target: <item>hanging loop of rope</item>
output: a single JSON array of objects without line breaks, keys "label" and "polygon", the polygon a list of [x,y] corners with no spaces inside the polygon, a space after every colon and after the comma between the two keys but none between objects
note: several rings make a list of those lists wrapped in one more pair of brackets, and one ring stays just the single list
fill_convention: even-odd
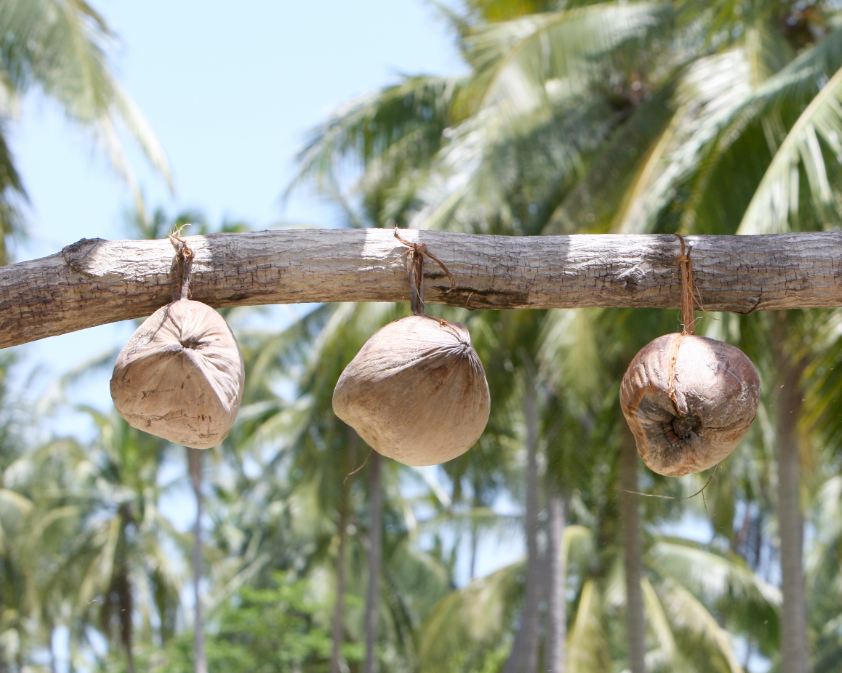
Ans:
[{"label": "hanging loop of rope", "polygon": [[447,267],[440,259],[430,252],[425,244],[409,241],[400,235],[398,227],[394,226],[394,237],[408,248],[406,262],[410,291],[410,306],[414,315],[424,315],[423,284],[423,265],[424,257],[428,257],[439,265],[447,276],[450,282],[450,291],[454,286],[454,279]]},{"label": "hanging loop of rope", "polygon": [[169,235],[169,239],[175,250],[176,254],[175,263],[177,272],[176,279],[176,283],[173,294],[173,300],[190,299],[190,277],[194,255],[192,250],[187,244],[181,234],[184,228],[190,225],[188,223],[180,226]]}]

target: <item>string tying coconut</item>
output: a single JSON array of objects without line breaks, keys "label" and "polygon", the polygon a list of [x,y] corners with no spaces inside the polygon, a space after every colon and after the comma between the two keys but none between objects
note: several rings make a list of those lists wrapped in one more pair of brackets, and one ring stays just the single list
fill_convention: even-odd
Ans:
[{"label": "string tying coconut", "polygon": [[423,289],[423,261],[426,256],[438,263],[453,284],[453,278],[446,266],[422,244],[406,241],[395,228],[395,237],[408,249],[406,259],[413,315],[388,324],[370,338],[341,374],[333,395],[333,409],[337,416],[352,427],[375,451],[405,464],[418,466],[442,463],[461,455],[479,439],[487,423],[490,410],[490,397],[483,367],[464,325],[426,316],[424,312]]},{"label": "string tying coconut", "polygon": [[235,338],[225,320],[209,305],[189,299],[193,252],[178,232],[169,237],[176,251],[174,263],[175,279],[173,301],[155,312],[142,323],[119,354],[111,380],[111,394],[117,409],[131,426],[187,447],[201,449],[216,446],[227,436],[234,422],[242,397],[244,385],[244,366]]},{"label": "string tying coconut", "polygon": [[690,257],[683,238],[678,236],[681,248],[678,257],[682,291],[681,308],[682,332],[658,337],[639,351],[628,367],[621,384],[620,393],[621,408],[635,439],[638,452],[648,467],[659,474],[677,476],[708,469],[730,455],[750,426],[756,414],[760,390],[759,376],[751,360],[738,348],[716,340],[695,335],[694,307],[697,296]]}]

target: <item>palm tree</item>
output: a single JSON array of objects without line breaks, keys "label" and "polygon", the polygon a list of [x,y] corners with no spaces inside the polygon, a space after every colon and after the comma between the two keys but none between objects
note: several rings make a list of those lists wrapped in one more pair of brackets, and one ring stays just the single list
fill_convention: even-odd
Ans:
[{"label": "palm tree", "polygon": [[[779,231],[793,225],[814,226],[837,208],[832,186],[837,164],[825,158],[838,154],[839,107],[838,34],[828,28],[835,6],[818,2],[807,11],[795,3],[753,3],[747,11],[735,12],[733,3],[680,7],[673,39],[656,41],[658,68],[638,57],[619,75],[617,101],[624,115],[575,187],[554,202],[551,222],[558,228],[568,227],[574,216],[626,231],[657,230],[692,227],[699,231],[721,231],[725,222],[742,232]],[[778,436],[779,510],[785,602],[782,657],[785,670],[806,671],[807,657],[801,560],[802,528],[798,495],[797,456],[790,429],[796,416],[801,364],[781,351],[777,362],[783,392],[778,404],[779,431]],[[522,57],[531,49],[559,49],[551,39],[549,15],[543,15],[547,22],[508,21],[490,25],[486,32],[511,55],[515,42],[518,59],[496,58],[506,75],[500,87],[516,81],[521,90],[545,90],[555,78],[565,78],[568,59]],[[605,179],[605,169],[628,175],[618,180]],[[487,178],[478,168],[476,186],[487,186]],[[454,200],[441,199],[452,218]]]},{"label": "palm tree", "polygon": [[8,260],[7,244],[10,236],[23,233],[19,206],[26,198],[24,182],[16,166],[7,134],[16,112],[20,98],[31,91],[39,91],[57,103],[71,120],[91,132],[96,145],[103,147],[113,166],[132,188],[138,208],[142,209],[142,199],[128,159],[122,135],[126,133],[135,141],[153,167],[169,181],[169,170],[164,153],[148,124],[136,106],[115,80],[107,61],[109,47],[115,36],[104,19],[88,2],[71,2],[67,0],[9,0],[0,7],[0,120],[0,264]]},{"label": "palm tree", "polygon": [[[560,10],[537,3],[512,10],[498,3],[475,2],[471,17],[457,24],[470,74],[441,87],[438,106],[411,92],[434,90],[419,78],[367,100],[322,128],[305,156],[310,171],[346,154],[359,158],[365,170],[362,185],[391,216],[424,227],[444,226],[494,233],[586,230],[673,231],[682,228],[710,232],[757,230],[758,224],[781,228],[798,212],[802,227],[835,208],[834,165],[824,157],[838,153],[838,33],[829,29],[834,5],[817,2],[807,11],[797,3],[692,3],[578,3]],[[797,672],[805,666],[803,603],[795,587],[803,581],[795,561],[800,557],[798,517],[782,517],[782,542],[787,560],[784,625],[784,662]],[[779,502],[788,514],[798,509],[793,495],[792,450],[781,451]],[[639,615],[628,617],[630,626],[642,623],[640,595],[629,603]],[[632,645],[636,670],[642,670],[639,629]],[[414,137],[425,138],[416,155],[406,148]],[[802,188],[790,178],[800,165]],[[640,583],[629,580],[630,599]],[[550,10],[517,17],[524,10]],[[798,389],[791,376],[788,391]]]},{"label": "palm tree", "polygon": [[186,448],[189,475],[194,495],[195,509],[193,553],[192,554],[194,617],[194,673],[207,673],[207,664],[204,641],[203,597],[201,590],[201,582],[203,575],[203,564],[202,521],[204,505],[202,466],[204,454],[199,450]]},{"label": "palm tree", "polygon": [[158,470],[162,460],[161,442],[132,429],[117,417],[86,409],[98,432],[90,442],[82,443],[72,438],[53,438],[20,457],[8,472],[20,481],[19,490],[30,494],[33,506],[29,533],[16,550],[31,574],[33,597],[38,600],[39,617],[49,629],[63,625],[70,632],[71,646],[86,642],[93,628],[124,652],[126,670],[135,670],[134,647],[138,616],[145,631],[155,625],[161,640],[165,640],[172,625],[170,615],[177,611],[179,579],[170,557],[167,540],[180,544],[180,536],[159,511]]}]

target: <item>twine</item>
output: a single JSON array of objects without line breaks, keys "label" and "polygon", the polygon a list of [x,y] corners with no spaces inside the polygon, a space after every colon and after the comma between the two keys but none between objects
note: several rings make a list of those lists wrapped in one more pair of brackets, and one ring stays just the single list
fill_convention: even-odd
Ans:
[{"label": "twine", "polygon": [[694,304],[697,293],[695,286],[692,264],[690,257],[690,252],[686,247],[684,238],[677,233],[676,235],[680,243],[680,253],[678,258],[681,283],[681,312],[682,334],[687,335],[693,335],[695,332]]},{"label": "twine", "polygon": [[681,287],[681,317],[682,331],[672,339],[669,356],[668,375],[668,395],[677,414],[681,416],[685,415],[687,411],[685,404],[680,404],[677,397],[676,384],[676,371],[679,348],[684,337],[695,334],[695,321],[694,312],[697,295],[689,247],[685,244],[684,236],[676,234],[680,244],[680,253],[677,259],[679,264],[679,272]]},{"label": "twine", "polygon": [[442,269],[450,281],[450,287],[447,291],[453,290],[454,284],[454,279],[447,267],[440,259],[430,252],[425,244],[410,241],[402,237],[397,226],[394,226],[394,237],[408,248],[406,262],[410,291],[410,306],[414,315],[424,315],[423,284],[423,261],[425,256],[436,262]]},{"label": "twine", "polygon": [[169,239],[175,250],[176,254],[174,262],[177,267],[177,274],[176,285],[173,292],[173,300],[190,299],[190,276],[192,269],[192,264],[194,256],[193,252],[181,235],[181,232],[190,224],[183,224],[178,227],[169,235]]},{"label": "twine", "polygon": [[715,465],[709,477],[702,487],[694,493],[688,496],[672,496],[660,494],[648,493],[626,489],[622,489],[626,493],[651,498],[667,500],[689,500],[701,495],[706,512],[707,512],[707,505],[704,493],[708,487],[713,482],[721,463]]}]

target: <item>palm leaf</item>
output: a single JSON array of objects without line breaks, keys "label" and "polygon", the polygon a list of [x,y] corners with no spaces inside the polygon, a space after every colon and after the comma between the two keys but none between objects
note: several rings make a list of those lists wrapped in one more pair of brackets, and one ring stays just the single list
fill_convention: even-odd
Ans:
[{"label": "palm leaf", "polygon": [[457,670],[454,666],[457,662],[469,670],[484,658],[489,650],[503,641],[508,631],[512,597],[523,564],[515,564],[504,568],[486,577],[477,580],[466,588],[452,592],[443,598],[432,610],[421,628],[418,647],[419,671],[423,673]]},{"label": "palm leaf", "polygon": [[640,233],[652,230],[659,214],[666,204],[675,197],[683,180],[697,166],[701,152],[740,107],[751,92],[751,73],[746,49],[735,49],[695,60],[681,77],[674,96],[675,111],[669,124],[646,153],[625,193],[622,207],[615,216],[612,229],[625,233]]},{"label": "palm leaf", "polygon": [[699,600],[685,588],[668,579],[659,588],[659,597],[672,626],[679,647],[690,661],[704,661],[704,673],[742,673],[742,667],[736,658],[730,636],[717,622],[713,616]]},{"label": "palm leaf", "polygon": [[826,152],[830,153],[836,163],[842,162],[842,67],[822,88],[800,115],[775,153],[747,208],[738,229],[739,233],[770,233],[787,231],[793,221],[797,221],[800,204],[799,190],[801,181],[799,167],[805,171],[814,207],[828,211],[834,208],[836,195],[828,174]]},{"label": "palm leaf", "polygon": [[335,188],[334,176],[346,160],[351,159],[353,169],[357,169],[386,154],[392,154],[390,162],[395,162],[396,144],[405,137],[413,137],[416,142],[402,146],[407,154],[401,163],[407,163],[412,159],[419,161],[423,156],[432,154],[437,148],[440,134],[448,123],[450,102],[459,86],[457,79],[426,76],[406,77],[400,82],[346,105],[331,116],[328,120],[311,131],[309,139],[297,157],[298,173],[287,189],[287,194],[305,180],[312,180],[317,186]]},{"label": "palm leaf", "polygon": [[595,580],[589,579],[583,583],[575,611],[567,642],[567,664],[570,671],[576,673],[601,673],[611,669],[611,665],[604,626],[605,622],[603,614],[600,593]]}]

